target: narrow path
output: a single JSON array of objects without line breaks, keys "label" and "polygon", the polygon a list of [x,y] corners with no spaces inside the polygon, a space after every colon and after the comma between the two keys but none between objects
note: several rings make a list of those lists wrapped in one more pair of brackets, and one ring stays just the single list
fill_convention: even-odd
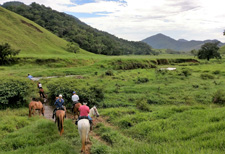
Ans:
[{"label": "narrow path", "polygon": [[[52,116],[54,108],[48,104],[43,104],[45,109],[45,112],[44,117],[47,119],[54,121],[54,119],[52,119]],[[91,141],[90,141],[86,143],[86,147],[85,154],[90,154],[92,143]],[[67,115],[67,119],[73,119],[73,114],[72,116],[72,114],[67,112],[66,115]],[[90,131],[89,137],[92,136]],[[75,121],[73,120],[73,124]]]},{"label": "narrow path", "polygon": [[53,108],[54,107],[47,105],[49,104],[43,104],[45,111],[44,117],[47,119],[49,119],[53,121],[55,120],[53,118],[52,120]]}]

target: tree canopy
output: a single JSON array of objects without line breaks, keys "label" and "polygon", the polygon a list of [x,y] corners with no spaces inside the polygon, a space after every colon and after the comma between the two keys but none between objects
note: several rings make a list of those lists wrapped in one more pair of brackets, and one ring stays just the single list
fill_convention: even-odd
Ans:
[{"label": "tree canopy", "polygon": [[6,64],[11,62],[12,60],[13,62],[13,57],[19,54],[20,50],[16,50],[11,48],[11,46],[7,43],[0,45],[0,64]]},{"label": "tree canopy", "polygon": [[42,5],[36,4],[38,3],[33,3],[28,6],[22,3],[8,2],[3,4],[3,7],[19,14],[35,22],[41,26],[47,29],[58,36],[65,39],[70,42],[74,42],[78,44],[82,48],[88,51],[98,54],[112,55],[131,54],[155,54],[151,47],[145,43],[141,42],[129,41],[119,38],[106,32],[100,31],[91,27],[86,24],[82,22],[77,18],[73,16],[58,12]]},{"label": "tree canopy", "polygon": [[218,46],[219,42],[215,42],[213,43],[205,43],[205,44],[201,46],[201,48],[198,53],[198,58],[201,59],[207,59],[208,61],[213,58],[215,58],[220,59],[221,57],[219,51],[218,53],[219,48]]}]

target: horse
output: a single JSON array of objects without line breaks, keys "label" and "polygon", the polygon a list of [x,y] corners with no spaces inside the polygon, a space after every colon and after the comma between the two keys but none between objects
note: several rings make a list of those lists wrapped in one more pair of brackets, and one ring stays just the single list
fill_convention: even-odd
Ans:
[{"label": "horse", "polygon": [[79,116],[79,112],[80,114],[79,109],[80,105],[81,107],[81,103],[76,103],[73,107],[74,119],[77,120],[75,118],[77,114],[77,119]]},{"label": "horse", "polygon": [[56,113],[55,124],[57,121],[58,129],[60,132],[60,137],[64,131],[63,124],[65,115],[65,111],[61,110],[57,110]]},{"label": "horse", "polygon": [[30,118],[32,113],[34,115],[35,110],[39,110],[39,115],[41,115],[41,112],[44,117],[44,108],[43,104],[39,101],[31,101],[29,104],[29,116]]},{"label": "horse", "polygon": [[[88,137],[90,129],[90,124],[88,119],[82,119],[78,121],[78,129],[82,144],[81,152],[85,152],[85,145],[88,139]],[[95,106],[91,108],[89,114],[89,116],[97,116],[98,118],[99,114],[98,111],[96,107],[97,106]]]}]

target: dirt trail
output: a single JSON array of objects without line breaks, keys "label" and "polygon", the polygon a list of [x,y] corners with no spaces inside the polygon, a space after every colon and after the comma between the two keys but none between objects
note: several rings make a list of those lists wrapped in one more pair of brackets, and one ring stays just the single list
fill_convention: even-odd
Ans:
[{"label": "dirt trail", "polygon": [[53,108],[54,107],[47,105],[49,104],[43,104],[45,111],[44,117],[47,119],[49,119],[53,121],[55,120],[53,118],[52,120]]},{"label": "dirt trail", "polygon": [[[97,118],[93,117],[93,128],[99,123],[103,123],[105,126],[110,127],[114,129],[116,129],[115,127],[111,125],[106,121],[107,117],[105,118],[104,118],[100,116],[100,117]],[[54,119],[52,119],[52,116],[54,107],[53,107],[48,104],[43,104],[45,109],[45,115],[44,115],[46,119],[48,119],[54,121]],[[89,135],[89,139],[91,137],[97,140],[103,144],[110,146],[107,142],[103,141],[100,136],[95,133],[94,131],[90,131]],[[91,140],[86,143],[86,147],[85,154],[90,154],[92,144]],[[67,112],[66,115],[67,115],[67,119],[73,119],[73,115],[72,114]],[[73,124],[75,121],[76,120],[73,120]],[[67,111],[69,110],[71,109],[67,109]]]}]

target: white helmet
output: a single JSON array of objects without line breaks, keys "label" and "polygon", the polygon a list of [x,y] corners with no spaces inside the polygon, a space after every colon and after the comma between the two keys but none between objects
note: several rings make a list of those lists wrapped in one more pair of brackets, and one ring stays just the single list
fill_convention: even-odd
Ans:
[{"label": "white helmet", "polygon": [[60,93],[59,97],[62,98],[62,95]]}]

